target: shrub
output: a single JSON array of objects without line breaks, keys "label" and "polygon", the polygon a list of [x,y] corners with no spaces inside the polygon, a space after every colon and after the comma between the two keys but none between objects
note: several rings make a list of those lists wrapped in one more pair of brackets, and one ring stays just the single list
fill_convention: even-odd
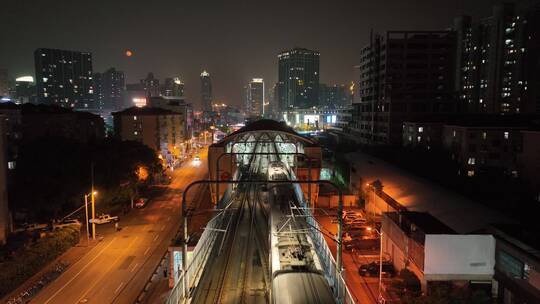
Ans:
[{"label": "shrub", "polygon": [[46,236],[37,240],[33,243],[17,251],[12,258],[6,260],[0,264],[0,298],[15,289],[29,278],[39,271],[45,266],[73,246],[79,242],[79,233],[78,229],[67,227],[66,228],[47,233]]}]

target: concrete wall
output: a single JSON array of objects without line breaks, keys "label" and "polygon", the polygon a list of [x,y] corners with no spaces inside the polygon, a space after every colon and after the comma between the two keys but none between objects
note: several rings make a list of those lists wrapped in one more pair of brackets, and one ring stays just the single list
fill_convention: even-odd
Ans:
[{"label": "concrete wall", "polygon": [[425,246],[425,261],[424,274],[426,280],[435,280],[439,281],[452,280],[491,280],[494,273],[495,261],[495,238],[491,235],[426,235]]}]

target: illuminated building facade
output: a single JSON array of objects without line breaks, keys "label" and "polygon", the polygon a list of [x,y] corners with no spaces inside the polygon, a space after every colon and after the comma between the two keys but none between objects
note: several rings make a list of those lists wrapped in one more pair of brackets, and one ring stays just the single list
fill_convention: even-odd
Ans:
[{"label": "illuminated building facade", "polygon": [[383,35],[372,33],[369,44],[362,49],[360,63],[358,69],[360,74],[358,95],[353,104],[351,128],[358,142],[362,144],[379,145],[401,145],[403,124],[405,120],[418,119],[435,114],[451,113],[455,112],[457,107],[454,96],[454,61],[455,37],[452,31],[390,31]]},{"label": "illuminated building facade", "polygon": [[213,98],[212,91],[212,84],[211,80],[210,75],[207,71],[203,71],[200,75],[201,83],[201,105],[204,112],[208,112],[212,111],[212,106],[211,106]]},{"label": "illuminated building facade", "polygon": [[41,48],[34,51],[36,81],[38,102],[50,105],[56,105],[62,107],[82,109],[95,109],[94,93],[92,77],[92,57],[91,53],[74,51]]},{"label": "illuminated building facade", "polygon": [[162,87],[161,88],[161,94],[162,96],[171,97],[183,97],[184,95],[184,84],[179,77],[176,77],[172,78],[166,78],[164,83]]},{"label": "illuminated building facade", "polygon": [[94,86],[95,98],[98,109],[103,110],[121,110],[123,107],[123,96],[125,88],[125,80],[124,73],[113,68],[109,68],[105,73],[96,73],[93,78],[94,82]]},{"label": "illuminated building facade", "polygon": [[454,28],[458,37],[456,63],[456,91],[460,92],[460,100],[464,110],[471,113],[540,113],[540,69],[538,65],[540,58],[540,38],[538,34],[540,30],[540,5],[533,7],[521,7],[516,4],[506,3],[493,7],[492,16],[475,22],[468,16],[457,17],[454,22]]},{"label": "illuminated building facade", "polygon": [[319,103],[319,60],[320,56],[319,52],[310,50],[303,48],[296,48],[291,50],[282,52],[278,56],[278,93],[279,107],[281,112],[290,110],[294,108],[305,108],[315,106]]},{"label": "illuminated building facade", "polygon": [[246,115],[254,117],[260,117],[264,116],[265,112],[264,106],[265,98],[265,86],[264,82],[262,78],[253,78],[251,82],[248,84],[246,92],[246,103],[245,105]]}]

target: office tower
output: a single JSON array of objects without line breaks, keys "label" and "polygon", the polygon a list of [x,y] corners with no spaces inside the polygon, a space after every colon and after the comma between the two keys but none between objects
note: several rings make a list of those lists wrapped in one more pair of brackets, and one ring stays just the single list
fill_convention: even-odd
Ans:
[{"label": "office tower", "polygon": [[15,94],[14,98],[18,104],[33,103],[36,101],[36,87],[34,82],[34,78],[31,76],[22,76],[15,79]]},{"label": "office tower", "polygon": [[184,95],[184,84],[179,77],[175,77],[173,78],[166,78],[164,83],[161,89],[161,94],[162,96],[171,97],[183,97]]},{"label": "office tower", "polygon": [[456,60],[455,76],[456,80],[456,89],[460,94],[459,98],[464,111],[471,113],[540,113],[540,67],[537,63],[540,59],[540,6],[530,7],[521,7],[516,4],[507,3],[494,6],[492,16],[474,22],[470,16],[462,16],[454,19],[454,29],[457,35]]},{"label": "office tower", "polygon": [[133,84],[126,84],[126,89],[124,95],[124,101],[123,108],[128,108],[134,106],[138,107],[142,107],[146,105],[149,98],[145,89],[143,85],[139,83]]},{"label": "office tower", "polygon": [[201,74],[200,76],[201,82],[201,104],[203,111],[208,112],[212,111],[212,109],[211,104],[213,99],[212,92],[212,85],[210,75],[207,71],[204,70]]},{"label": "office tower", "polygon": [[94,94],[92,76],[92,53],[84,52],[39,48],[34,53],[36,82],[38,102],[63,107],[82,109],[91,109],[95,108],[93,96]]},{"label": "office tower", "polygon": [[94,84],[95,101],[98,109],[107,111],[120,110],[123,108],[123,96],[125,89],[125,80],[124,73],[113,68],[111,68],[103,73],[96,73],[93,78]]},{"label": "office tower", "polygon": [[145,79],[141,79],[140,82],[146,94],[146,97],[150,97],[159,96],[160,94],[160,89],[159,80],[155,78],[153,73],[151,72],[150,71]]},{"label": "office tower", "polygon": [[280,111],[286,111],[295,108],[304,108],[316,106],[319,100],[318,94],[319,90],[319,52],[301,48],[295,48],[278,54],[278,78]]},{"label": "office tower", "polygon": [[8,96],[9,94],[9,87],[8,74],[6,69],[0,69],[0,96]]},{"label": "office tower", "polygon": [[357,134],[359,142],[364,144],[387,145],[401,145],[403,120],[420,119],[434,114],[445,113],[452,113],[457,109],[453,96],[455,37],[452,31],[389,31],[384,36],[372,33],[369,44],[361,50],[359,71],[360,77],[359,88],[359,97],[354,104],[352,127],[353,131]]},{"label": "office tower", "polygon": [[253,117],[260,117],[264,116],[265,112],[264,106],[265,96],[265,91],[264,82],[262,78],[253,78],[251,82],[248,84],[246,92],[246,104],[245,106],[246,114]]}]

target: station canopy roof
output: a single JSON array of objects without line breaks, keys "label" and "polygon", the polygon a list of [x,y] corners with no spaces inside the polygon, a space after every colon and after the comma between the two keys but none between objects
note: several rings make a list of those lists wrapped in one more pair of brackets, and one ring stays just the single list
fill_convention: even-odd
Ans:
[{"label": "station canopy roof", "polygon": [[238,130],[230,134],[218,142],[213,145],[218,146],[222,146],[232,142],[239,142],[246,141],[251,136],[255,134],[253,133],[265,134],[273,139],[275,139],[278,134],[284,141],[291,142],[300,142],[307,146],[317,145],[313,140],[299,134],[292,128],[284,123],[269,119],[261,119],[250,123]]}]

